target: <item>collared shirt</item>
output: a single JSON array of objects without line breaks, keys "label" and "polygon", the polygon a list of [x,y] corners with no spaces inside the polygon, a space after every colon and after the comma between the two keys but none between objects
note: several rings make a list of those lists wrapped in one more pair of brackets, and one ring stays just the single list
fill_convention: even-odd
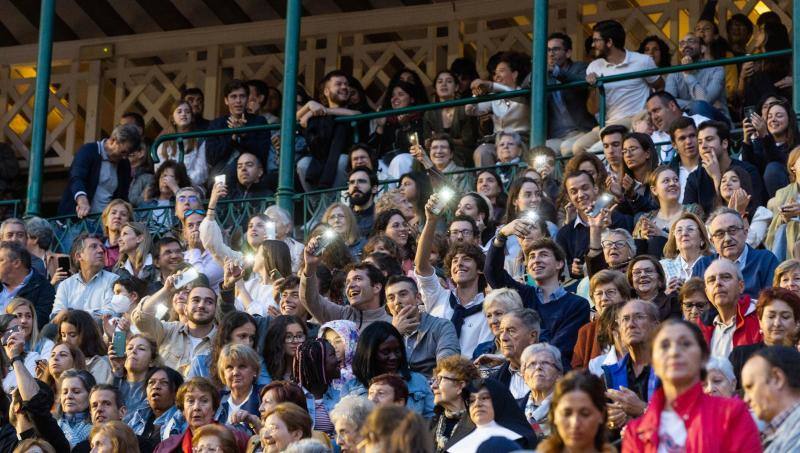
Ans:
[{"label": "collared shirt", "polygon": [[668,281],[672,278],[677,277],[681,278],[685,280],[692,276],[692,269],[694,265],[701,257],[700,255],[692,264],[688,263],[679,255],[673,259],[667,258],[661,259],[660,262],[665,273],[665,280]]},{"label": "collared shirt", "polygon": [[564,296],[567,292],[563,287],[559,286],[550,294],[548,298],[545,299],[543,291],[541,287],[536,287],[535,290],[539,299],[543,305],[554,301]]},{"label": "collared shirt", "polygon": [[153,260],[152,255],[148,253],[145,258],[138,275],[134,271],[133,266],[130,259],[126,260],[123,265],[124,269],[128,271],[131,275],[140,278],[143,276],[143,271],[146,266],[153,265]]},{"label": "collared shirt", "polygon": [[632,359],[628,359],[626,364],[626,368],[628,384],[628,388],[634,392],[643,401],[647,402],[651,395],[648,394],[648,387],[651,365],[646,365],[638,376],[635,373],[634,364]]},{"label": "collared shirt", "polygon": [[2,284],[2,291],[0,291],[0,312],[4,311],[6,306],[10,300],[14,298],[18,293],[29,281],[35,271],[31,270],[28,275],[24,277],[23,281],[15,288],[10,291],[5,283]]},{"label": "collared shirt", "polygon": [[[101,163],[98,184],[91,202],[91,213],[100,212],[106,207],[113,197],[118,185],[117,172],[117,164],[110,161],[105,147],[107,140],[102,140],[97,143],[102,161]],[[82,193],[80,191],[75,197]]]},{"label": "collared shirt", "polygon": [[511,376],[509,384],[509,389],[515,399],[519,400],[523,398],[530,393],[530,390],[526,384],[522,375],[519,369],[515,369],[509,366],[509,371]]},{"label": "collared shirt", "polygon": [[[415,272],[414,276],[417,280],[425,310],[430,315],[450,320],[454,312],[449,303],[451,291],[442,287],[435,273],[428,276],[422,276]],[[480,311],[465,318],[461,331],[461,335],[459,339],[461,354],[467,357],[471,357],[476,346],[481,343],[495,340],[483,312]],[[461,304],[466,308],[482,303],[485,295],[479,291],[473,300],[466,304]]]},{"label": "collared shirt", "polygon": [[763,437],[767,437],[770,436],[776,432],[787,418],[797,409],[800,407],[800,402],[796,402],[796,403],[784,410],[776,416],[767,424],[762,433]]},{"label": "collared shirt", "polygon": [[690,168],[683,166],[681,163],[679,166],[678,173],[680,188],[680,199],[682,204],[685,190],[689,175],[694,171],[699,168],[699,164],[694,167]]},{"label": "collared shirt", "polygon": [[746,244],[742,252],[738,258],[734,261],[738,266],[741,271],[744,272],[745,267],[747,263],[748,250],[748,246]]},{"label": "collared shirt", "polygon": [[[677,151],[675,149],[672,145],[670,136],[668,132],[656,130],[650,135],[659,153],[660,163],[668,163],[672,161]],[[683,113],[683,117],[692,118],[697,126],[710,119],[701,115],[690,115]]]},{"label": "collared shirt", "polygon": [[193,249],[189,249],[184,252],[184,260],[195,268],[199,272],[205,275],[208,279],[211,288],[215,290],[215,292],[219,293],[219,285],[222,281],[223,277],[223,269],[214,259],[209,250],[202,250],[194,248]]},{"label": "collared shirt", "polygon": [[96,316],[100,315],[102,310],[108,308],[113,294],[113,284],[120,276],[105,270],[101,270],[92,277],[88,283],[84,281],[80,272],[69,277],[60,283],[57,288],[51,317],[54,316],[64,309],[73,309],[86,311]]},{"label": "collared shirt", "polygon": [[736,329],[736,317],[734,317],[729,325],[725,325],[721,320],[718,314],[713,321],[714,328],[710,344],[711,348],[711,352],[713,356],[728,357],[733,349],[733,335]]},{"label": "collared shirt", "polygon": [[724,116],[729,116],[726,94],[725,81],[725,67],[711,67],[702,69],[669,74],[665,75],[665,83],[664,90],[674,96],[681,108],[685,108],[691,101],[704,100],[719,110]]},{"label": "collared shirt", "polygon": [[[644,109],[650,90],[648,85],[656,82],[660,76],[652,76],[647,78],[633,79],[605,84],[607,103],[608,108],[606,122],[613,122],[631,116]],[[596,59],[587,66],[587,74],[594,73],[601,77],[657,68],[654,62],[649,56],[636,52],[626,51],[625,58],[621,63],[617,64],[610,63],[603,58]]]},{"label": "collared shirt", "polygon": [[[495,131],[513,131],[527,135],[530,130],[530,103],[523,99],[513,98],[508,98],[487,102],[479,103],[476,107],[476,113],[480,115],[491,113]],[[509,87],[499,83],[494,82],[492,85],[492,92],[505,92],[520,89],[520,87]]]}]

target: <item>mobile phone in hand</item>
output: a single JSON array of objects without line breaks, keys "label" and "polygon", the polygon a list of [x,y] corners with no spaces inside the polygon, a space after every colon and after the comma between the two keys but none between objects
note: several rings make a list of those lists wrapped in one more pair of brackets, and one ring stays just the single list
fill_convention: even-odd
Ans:
[{"label": "mobile phone in hand", "polygon": [[13,334],[18,332],[20,331],[20,327],[19,325],[15,325],[15,326],[8,328],[0,340],[0,344],[3,346],[7,345],[10,338]]},{"label": "mobile phone in hand", "polygon": [[61,271],[69,273],[71,265],[70,264],[70,258],[67,256],[59,256],[57,259],[57,265],[59,269]]}]

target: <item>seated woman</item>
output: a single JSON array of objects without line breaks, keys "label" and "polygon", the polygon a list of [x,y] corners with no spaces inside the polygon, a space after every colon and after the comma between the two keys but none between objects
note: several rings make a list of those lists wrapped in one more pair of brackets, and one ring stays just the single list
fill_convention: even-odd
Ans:
[{"label": "seated woman", "polygon": [[469,192],[462,196],[458,203],[455,213],[456,216],[465,215],[474,219],[480,232],[480,243],[486,243],[494,236],[496,228],[493,221],[492,208],[488,199],[483,195],[477,192]]},{"label": "seated woman", "polygon": [[[192,183],[186,171],[186,167],[182,164],[172,160],[168,160],[161,163],[155,173],[155,184],[149,188],[146,202],[139,206],[146,209],[138,213],[137,220],[147,224],[152,235],[162,235],[169,232],[175,227],[179,225],[179,220],[170,207],[176,201],[177,193],[181,188],[190,187]],[[189,195],[183,195],[185,199]],[[198,203],[197,198],[193,202]]]},{"label": "seated woman", "polygon": [[[413,163],[413,158],[409,152],[411,141],[410,137],[415,134],[419,143],[423,138],[422,113],[413,113],[381,118],[377,121],[377,126],[373,134],[370,138],[370,143],[376,150],[378,156],[389,168],[389,174],[392,179],[398,178],[403,174],[410,171]],[[398,109],[410,106],[417,105],[419,97],[417,87],[401,80],[394,84],[390,84],[387,90],[387,95],[382,106],[382,110]]]},{"label": "seated woman", "polygon": [[[191,185],[201,187],[205,186],[208,178],[208,165],[206,157],[205,138],[191,138],[183,140],[184,150],[183,164],[191,181]],[[197,129],[191,106],[185,101],[178,101],[173,107],[169,126],[165,128],[161,135],[176,133],[190,132]],[[179,158],[178,146],[176,141],[166,141],[159,145],[157,152],[160,162],[156,166],[156,171],[168,160],[177,162]]]},{"label": "seated woman", "polygon": [[681,305],[683,319],[696,323],[701,321],[711,305],[705,292],[705,284],[703,279],[699,277],[691,277],[684,282],[681,287],[678,296],[679,301]]},{"label": "seated woman", "polygon": [[623,175],[610,174],[609,179],[606,183],[607,190],[617,198],[619,212],[631,215],[641,212],[647,212],[658,208],[657,203],[654,199],[649,182],[651,173],[655,170],[659,162],[659,158],[652,140],[649,135],[633,132],[623,135]]},{"label": "seated woman", "polygon": [[798,176],[800,172],[800,147],[795,147],[789,154],[787,165],[789,170],[790,183],[776,192],[774,196],[768,201],[767,206],[772,212],[773,216],[764,243],[765,247],[771,250],[779,260],[800,258],[800,253],[795,246],[800,238],[800,222],[792,220],[800,217],[800,180]]},{"label": "seated woman", "polygon": [[[218,325],[218,330],[213,340],[211,354],[194,355],[186,378],[199,377],[206,377],[219,388],[225,387],[224,380],[220,379],[220,375],[218,365],[221,353],[224,347],[229,344],[243,344],[253,349],[257,348],[256,342],[258,337],[257,324],[253,316],[241,311],[233,311],[224,315]],[[270,378],[264,364],[259,360],[259,372],[256,385],[261,386],[270,382]]]},{"label": "seated woman", "polygon": [[[454,159],[457,165],[464,167],[472,166],[473,162],[472,156],[478,133],[477,122],[475,118],[467,115],[464,106],[458,106],[426,111],[423,115],[423,125],[424,137],[431,137],[434,133],[447,134],[452,138],[454,155]],[[458,97],[456,79],[450,71],[445,70],[439,72],[434,80],[434,102],[440,102],[452,100]]]},{"label": "seated woman", "polygon": [[409,201],[414,209],[414,215],[415,219],[412,219],[412,223],[416,223],[420,230],[425,218],[424,206],[432,192],[431,180],[427,173],[421,172],[413,171],[400,176],[399,189],[408,202]]},{"label": "seated woman", "polygon": [[155,266],[152,254],[153,243],[149,232],[144,224],[136,222],[127,222],[121,229],[118,240],[119,250],[119,259],[111,270],[122,278],[135,277],[149,284],[155,282],[160,276],[160,272]]},{"label": "seated woman", "polygon": [[595,315],[591,322],[581,327],[578,332],[578,339],[576,343],[571,361],[572,368],[588,368],[590,360],[604,353],[611,345],[611,339],[599,328],[600,320],[605,310],[609,307],[619,305],[630,299],[632,290],[624,274],[618,271],[605,269],[597,272],[590,278],[589,292]]},{"label": "seated woman", "polygon": [[507,195],[505,191],[503,182],[497,173],[492,170],[482,170],[477,174],[476,185],[476,191],[487,198],[490,202],[491,206],[492,216],[491,221],[496,224],[500,223],[504,216],[507,202]]},{"label": "seated woman", "polygon": [[[25,348],[26,354],[31,356],[38,355],[38,360],[45,360],[49,357],[52,350],[55,345],[53,341],[41,335],[39,328],[37,312],[32,302],[26,299],[19,297],[14,297],[8,303],[5,308],[5,313],[14,316],[17,320],[22,331],[25,335]],[[33,374],[35,370],[31,369],[29,371]]]},{"label": "seated woman", "polygon": [[536,436],[540,440],[550,435],[550,422],[549,413],[556,381],[563,376],[564,372],[560,351],[555,347],[547,343],[536,343],[526,347],[523,351],[520,360],[520,367],[525,383],[529,390],[529,394],[525,401],[525,417],[534,429]]},{"label": "seated woman", "polygon": [[486,379],[471,383],[468,401],[468,410],[473,427],[454,432],[450,440],[451,445],[447,451],[451,453],[475,453],[483,442],[491,437],[499,436],[516,442],[521,450],[534,447],[537,442],[535,433],[516,402],[508,388],[495,379]]},{"label": "seated woman", "polygon": [[333,380],[330,385],[337,390],[341,390],[345,383],[354,378],[352,367],[354,357],[359,336],[359,332],[357,326],[354,322],[346,320],[334,320],[326,323],[320,326],[318,334],[318,338],[323,338],[329,342],[334,347],[339,365],[340,371],[340,377]]},{"label": "seated woman", "polygon": [[492,333],[495,338],[494,340],[478,344],[473,353],[472,359],[477,361],[483,354],[498,355],[499,347],[500,323],[502,316],[511,311],[523,308],[522,300],[517,292],[509,288],[498,288],[490,291],[486,296],[482,305],[482,310]]},{"label": "seated woman", "polygon": [[176,395],[179,388],[184,382],[183,376],[172,368],[160,366],[154,366],[148,370],[144,378],[146,399],[144,405],[127,418],[127,423],[141,439],[148,441],[153,445],[157,444],[173,435],[182,433],[186,426],[186,421],[181,411],[176,405]]},{"label": "seated woman", "polygon": [[731,398],[737,396],[736,390],[737,388],[737,379],[730,361],[725,357],[711,356],[705,364],[706,375],[703,384],[703,390],[705,394],[718,397]]},{"label": "seated woman", "polygon": [[[758,431],[745,403],[736,398],[721,398],[703,394],[702,387],[703,364],[709,359],[709,347],[698,325],[681,320],[671,319],[659,324],[652,338],[652,367],[662,383],[651,398],[644,415],[627,423],[623,434],[622,451],[656,451],[669,443],[671,448],[683,448],[694,451],[706,450],[723,451],[757,451],[761,449]],[[669,435],[658,435],[667,432],[674,433]]]},{"label": "seated woman", "polygon": [[60,392],[58,424],[70,445],[72,447],[88,438],[92,427],[89,410],[89,397],[90,391],[95,384],[93,376],[85,370],[67,370],[61,374],[58,383]]},{"label": "seated woman", "polygon": [[[563,453],[577,451],[611,452],[616,451],[607,440],[606,424],[607,418],[605,388],[602,380],[584,371],[572,371],[565,376],[556,384],[551,403],[551,435],[539,445],[537,451],[544,453]],[[575,421],[575,414],[581,414],[579,425]]]},{"label": "seated woman", "polygon": [[[504,131],[500,131],[495,136],[495,147],[497,159],[497,165],[504,164],[518,164],[522,161],[522,156],[525,145],[522,138],[519,133]],[[517,165],[514,166],[498,167],[497,170],[504,184],[510,183],[516,170]]]},{"label": "seated woman", "polygon": [[[790,181],[787,166],[788,153],[797,145],[800,134],[796,125],[796,115],[788,102],[777,102],[768,107],[766,118],[756,118],[756,114],[743,120],[744,141],[742,147],[742,158],[756,166],[762,173],[764,180],[764,186],[770,197],[774,196],[777,190],[787,185]],[[767,134],[763,135],[763,129],[755,127],[753,122],[765,121]]]},{"label": "seated woman", "polygon": [[449,135],[445,134],[433,134],[427,141],[427,152],[422,143],[412,144],[409,151],[412,155],[430,175],[434,187],[449,186],[458,193],[468,192],[473,186],[474,182],[470,173],[463,172],[464,168],[456,164],[454,157],[454,145]]},{"label": "seated woman", "polygon": [[427,379],[421,374],[409,370],[403,336],[388,322],[378,321],[371,324],[361,332],[353,362],[353,371],[356,378],[346,383],[342,389],[341,396],[352,394],[366,397],[369,384],[373,377],[386,373],[398,374],[405,380],[409,390],[409,397],[407,403],[408,408],[416,411],[428,419],[433,415],[433,396],[427,383]]},{"label": "seated woman", "polygon": [[773,216],[773,212],[766,208],[757,204],[751,197],[753,190],[750,175],[744,168],[731,166],[722,176],[718,193],[722,205],[738,210],[743,219],[747,219],[749,227],[746,243],[754,248],[759,248],[763,243]]},{"label": "seated woman", "polygon": [[663,250],[664,257],[660,260],[668,286],[675,279],[686,281],[692,276],[692,268],[699,259],[710,253],[711,245],[705,225],[698,216],[689,212],[685,212],[672,224],[667,241]]},{"label": "seated woman", "polygon": [[408,219],[409,226],[413,232],[419,231],[418,223],[421,219],[416,216],[416,212],[413,205],[405,197],[400,189],[396,188],[392,188],[383,192],[382,196],[379,197],[375,203],[375,215],[377,216],[385,211],[394,209],[400,211],[404,218]]},{"label": "seated woman", "polygon": [[436,405],[435,415],[431,421],[430,429],[434,436],[435,447],[437,452],[444,452],[453,444],[449,441],[457,429],[463,429],[472,424],[467,411],[467,403],[465,398],[469,383],[481,377],[477,368],[467,359],[459,355],[453,355],[438,361],[437,365],[433,372],[433,377],[431,381],[431,387],[434,394],[434,401]]},{"label": "seated woman", "polygon": [[[276,205],[271,205],[263,212],[267,219],[265,221],[270,221],[275,222],[276,228],[276,240],[285,242],[289,248],[291,256],[292,271],[296,273],[300,268],[304,244],[291,236],[294,228],[294,223],[288,212],[284,209]],[[252,249],[254,247],[247,242]]]},{"label": "seated woman", "polygon": [[618,304],[605,306],[603,310],[597,317],[597,324],[596,335],[598,346],[602,352],[597,356],[589,360],[587,370],[594,375],[603,378],[605,373],[605,367],[609,365],[614,365],[628,353],[626,347],[621,340],[617,316],[621,308],[625,302]]},{"label": "seated woman", "polygon": [[661,165],[651,172],[648,179],[649,189],[659,207],[640,216],[633,232],[633,238],[640,240],[637,244],[637,253],[645,253],[660,257],[672,226],[686,211],[702,217],[702,208],[697,204],[680,204],[680,198],[681,192],[678,174],[669,165]]},{"label": "seated woman", "polygon": [[302,439],[310,438],[312,434],[311,426],[312,420],[308,413],[303,408],[292,403],[280,403],[266,413],[264,420],[264,426],[261,430],[260,435],[261,443],[264,453],[277,453],[282,452],[292,444]]},{"label": "seated woman", "polygon": [[339,391],[332,386],[332,382],[340,377],[340,370],[335,348],[326,340],[322,338],[315,338],[302,343],[297,350],[293,366],[293,375],[295,380],[304,391],[307,401],[307,406],[313,422],[313,429],[326,433],[330,437],[335,436],[335,430],[329,414],[339,399]]},{"label": "seated woman", "polygon": [[103,339],[99,328],[90,314],[80,310],[71,310],[57,317],[52,321],[59,326],[59,335],[61,341],[81,350],[86,358],[87,369],[93,376],[96,382],[111,384],[113,380],[113,375],[109,359],[106,354],[108,347]]},{"label": "seated woman", "polygon": [[155,365],[158,358],[158,351],[156,343],[142,334],[138,334],[127,337],[124,357],[116,357],[113,344],[108,346],[108,354],[111,364],[114,377],[114,386],[120,390],[127,411],[123,420],[128,424],[135,413],[147,405],[146,394],[146,385],[145,378],[151,367]]},{"label": "seated woman", "polygon": [[255,434],[249,426],[250,417],[257,417],[259,413],[258,409],[260,405],[260,388],[256,381],[260,371],[260,360],[256,352],[249,345],[238,343],[229,343],[224,346],[220,352],[217,364],[217,377],[225,386],[228,392],[222,398],[216,418],[219,422],[236,427],[250,435]]},{"label": "seated woman", "polygon": [[197,429],[192,438],[192,444],[196,452],[233,452],[240,451],[235,438],[230,430],[219,425],[212,424],[201,427]]},{"label": "seated woman", "polygon": [[382,233],[391,239],[398,245],[403,271],[408,272],[413,269],[413,258],[416,252],[416,241],[412,234],[411,230],[406,219],[399,210],[393,209],[382,212],[376,216],[373,231],[376,234]]},{"label": "seated woman", "polygon": [[282,315],[271,320],[266,335],[263,359],[271,380],[290,380],[293,363],[297,349],[308,337],[308,329],[305,323],[297,317]]},{"label": "seated woman", "polygon": [[[185,382],[178,388],[176,405],[184,414],[187,424],[184,432],[172,435],[159,443],[155,450],[156,453],[182,453],[193,448],[192,442],[195,432],[203,426],[214,424],[214,417],[220,405],[220,396],[218,391],[211,382],[204,378],[196,377]],[[232,429],[231,431],[235,437],[237,445],[240,451],[245,451],[249,436],[242,431]]]},{"label": "seated woman", "polygon": [[341,399],[330,413],[330,418],[334,426],[336,434],[335,439],[337,444],[340,448],[342,453],[358,453],[358,446],[363,439],[360,434],[360,427],[364,425],[368,416],[372,412],[375,407],[374,403],[366,398],[358,396],[346,396]]},{"label": "seated woman", "polygon": [[59,379],[64,371],[71,369],[82,370],[86,370],[86,364],[84,355],[80,350],[66,343],[59,343],[54,346],[46,363],[41,362],[37,363],[35,373],[36,378],[48,385],[52,390],[54,394],[59,395],[58,385]]},{"label": "seated woman", "polygon": [[365,420],[359,431],[359,435],[362,439],[358,451],[371,452],[389,452],[391,438],[393,434],[397,429],[399,421],[403,419],[410,411],[405,407],[394,405],[380,405],[375,407]]},{"label": "seated woman", "polygon": [[633,289],[637,298],[654,303],[659,311],[659,321],[663,321],[669,318],[682,318],[682,313],[677,294],[680,284],[674,281],[668,288],[663,270],[657,259],[650,255],[638,255],[630,261],[627,271],[628,282]]},{"label": "seated woman", "polygon": [[360,234],[355,216],[351,208],[344,203],[336,202],[328,206],[323,215],[321,222],[331,227],[344,241],[353,257],[357,259],[361,257],[361,254],[366,241]]},{"label": "seated woman", "polygon": [[781,262],[775,270],[773,283],[773,287],[778,287],[790,290],[797,295],[800,296],[800,260],[793,259]]},{"label": "seated woman", "polygon": [[102,213],[101,217],[105,241],[104,245],[106,252],[105,266],[109,269],[113,267],[117,262],[119,257],[119,248],[118,241],[123,225],[134,219],[133,207],[128,202],[121,199],[113,199],[105,208]]}]

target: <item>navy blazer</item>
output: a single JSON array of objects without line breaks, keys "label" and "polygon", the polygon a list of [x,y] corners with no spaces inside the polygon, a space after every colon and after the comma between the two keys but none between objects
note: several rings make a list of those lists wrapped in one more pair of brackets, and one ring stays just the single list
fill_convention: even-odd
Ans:
[{"label": "navy blazer", "polygon": [[18,291],[17,297],[25,298],[33,303],[36,312],[38,328],[41,329],[47,324],[51,314],[55,295],[55,290],[46,277],[34,271],[34,272],[27,284]]},{"label": "navy blazer", "polygon": [[[249,152],[257,156],[266,169],[268,152],[270,145],[270,136],[267,130],[238,135],[235,142],[231,135],[214,136],[206,138],[206,150],[207,160],[210,167],[217,167],[226,164],[236,149]],[[268,121],[262,116],[245,113],[246,126],[266,125]],[[207,130],[226,129],[229,115],[224,115],[211,121]]]},{"label": "navy blazer", "polygon": [[[260,415],[259,408],[261,402],[260,395],[261,387],[254,384],[248,400],[244,402],[240,409],[254,415],[258,416]],[[230,393],[227,393],[222,396],[221,402],[215,418],[219,423],[226,424],[230,409],[229,401],[230,397]]]},{"label": "navy blazer", "polygon": [[[69,172],[68,186],[63,195],[58,208],[58,215],[74,215],[76,206],[75,197],[78,192],[85,192],[90,203],[96,191],[99,179],[102,160],[99,147],[99,141],[83,144],[74,157]],[[127,200],[131,178],[131,168],[128,159],[122,159],[117,164],[117,187],[111,198]]]}]

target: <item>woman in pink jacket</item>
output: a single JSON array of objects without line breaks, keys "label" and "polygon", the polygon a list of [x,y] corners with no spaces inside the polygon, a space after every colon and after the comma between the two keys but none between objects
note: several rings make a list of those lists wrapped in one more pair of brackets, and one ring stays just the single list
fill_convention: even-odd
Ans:
[{"label": "woman in pink jacket", "polygon": [[636,452],[655,453],[659,451],[684,451],[688,453],[741,451],[762,452],[757,428],[745,404],[740,399],[716,397],[703,394],[702,386],[704,372],[703,365],[709,357],[709,348],[699,328],[694,324],[682,320],[670,319],[660,325],[653,337],[652,356],[652,365],[662,384],[653,396],[644,414],[627,425],[623,434],[622,452]]}]

